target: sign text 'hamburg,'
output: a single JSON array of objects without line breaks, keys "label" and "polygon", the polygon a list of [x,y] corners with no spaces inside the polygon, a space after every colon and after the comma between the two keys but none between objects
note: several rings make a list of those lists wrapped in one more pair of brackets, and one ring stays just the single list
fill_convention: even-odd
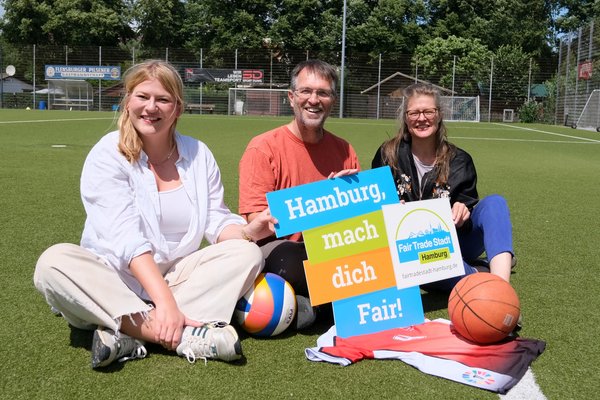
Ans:
[{"label": "sign text 'hamburg,'", "polygon": [[348,218],[349,212],[345,209],[352,209],[352,215],[358,215],[381,209],[381,205],[397,203],[397,195],[392,179],[386,179],[391,173],[388,167],[381,167],[353,175],[330,179],[273,192],[267,193],[267,199],[273,216],[277,218],[279,222],[275,228],[278,237],[335,222]]}]

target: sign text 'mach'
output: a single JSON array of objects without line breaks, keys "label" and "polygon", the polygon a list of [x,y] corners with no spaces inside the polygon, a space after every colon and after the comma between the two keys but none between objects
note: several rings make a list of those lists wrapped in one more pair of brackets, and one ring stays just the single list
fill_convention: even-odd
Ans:
[{"label": "sign text 'mach'", "polygon": [[280,237],[335,222],[358,215],[380,210],[383,205],[398,203],[398,198],[389,166],[385,166],[362,172],[353,175],[319,181],[273,192],[267,193],[266,197],[272,215],[279,220],[275,228],[276,237]]}]

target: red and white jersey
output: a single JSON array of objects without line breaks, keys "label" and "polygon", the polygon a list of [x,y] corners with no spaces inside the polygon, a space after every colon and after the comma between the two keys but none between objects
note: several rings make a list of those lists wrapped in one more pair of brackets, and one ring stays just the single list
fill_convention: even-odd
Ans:
[{"label": "red and white jersey", "polygon": [[545,350],[545,342],[538,340],[518,338],[488,345],[479,345],[468,341],[453,331],[448,320],[438,319],[409,327],[392,329],[376,333],[356,336],[344,339],[335,335],[335,326],[318,338],[317,347],[305,349],[306,357],[311,361],[323,361],[346,366],[364,359],[398,359],[428,374],[445,378],[461,383],[504,394],[520,381],[531,363]]}]

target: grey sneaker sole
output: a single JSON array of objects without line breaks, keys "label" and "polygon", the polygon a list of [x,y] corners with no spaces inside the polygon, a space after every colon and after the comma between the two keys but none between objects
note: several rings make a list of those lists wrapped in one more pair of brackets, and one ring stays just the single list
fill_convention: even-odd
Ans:
[{"label": "grey sneaker sole", "polygon": [[97,368],[106,366],[114,361],[110,359],[111,353],[111,347],[107,346],[105,342],[112,340],[111,334],[105,331],[101,331],[97,329],[94,332],[92,344],[91,356],[91,360],[92,368]]}]

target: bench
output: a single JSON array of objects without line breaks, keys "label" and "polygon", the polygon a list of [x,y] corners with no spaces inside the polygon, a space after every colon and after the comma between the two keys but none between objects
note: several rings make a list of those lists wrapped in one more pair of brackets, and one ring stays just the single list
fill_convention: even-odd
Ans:
[{"label": "bench", "polygon": [[74,107],[77,108],[84,108],[88,109],[93,106],[93,99],[65,98],[54,98],[51,104],[52,108],[62,108],[66,110]]},{"label": "bench", "polygon": [[191,114],[195,111],[202,112],[207,112],[211,115],[213,113],[215,108],[215,104],[186,104],[185,109],[187,111]]}]

